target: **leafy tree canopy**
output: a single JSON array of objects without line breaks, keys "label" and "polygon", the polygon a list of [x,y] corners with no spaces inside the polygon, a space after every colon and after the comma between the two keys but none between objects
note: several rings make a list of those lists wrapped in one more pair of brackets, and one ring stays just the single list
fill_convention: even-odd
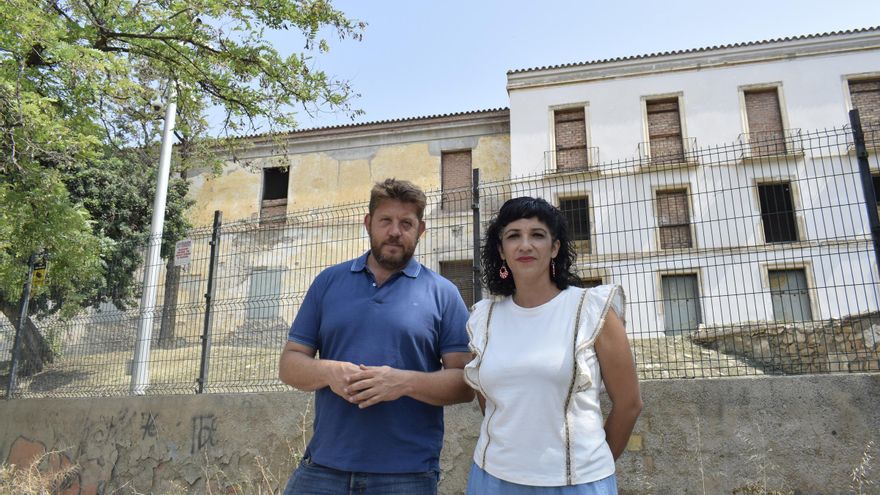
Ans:
[{"label": "leafy tree canopy", "polygon": [[[178,174],[216,154],[223,141],[208,138],[207,111],[213,108],[223,116],[219,129],[210,130],[215,136],[230,137],[267,125],[269,131],[283,131],[296,125],[294,108],[310,111],[323,108],[355,114],[348,104],[353,95],[346,82],[332,80],[314,64],[329,48],[324,34],[359,40],[365,27],[321,0],[5,0],[0,13],[0,306],[7,315],[19,297],[28,256],[39,249],[48,252],[50,267],[49,284],[37,290],[36,308],[45,311],[64,309],[71,313],[83,305],[109,299],[122,303],[133,296],[131,279],[149,223],[165,97],[175,94],[177,103],[176,145],[174,168]],[[185,176],[172,181],[166,217],[166,241],[175,240],[187,227],[182,213],[187,205]],[[302,42],[302,52],[284,56],[264,40],[268,30],[285,30]]]}]

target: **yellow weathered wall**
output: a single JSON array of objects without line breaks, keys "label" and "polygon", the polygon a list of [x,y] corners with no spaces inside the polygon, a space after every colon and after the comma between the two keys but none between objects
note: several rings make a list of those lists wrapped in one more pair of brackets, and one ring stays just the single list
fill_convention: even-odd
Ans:
[{"label": "yellow weathered wall", "polygon": [[[290,178],[288,198],[288,212],[293,212],[341,204],[366,203],[371,185],[380,180],[391,177],[413,181],[427,192],[440,190],[440,154],[432,150],[430,141],[378,146],[370,156],[340,159],[327,152],[291,154],[286,157],[273,157],[254,160],[250,167],[229,163],[218,177],[207,171],[196,173],[191,179],[190,196],[196,202],[189,212],[190,221],[196,226],[211,225],[213,212],[218,209],[223,212],[224,223],[259,218],[262,166],[290,166]],[[508,178],[510,171],[510,135],[481,136],[473,152],[472,164],[476,168],[480,168],[482,181],[494,181]]]},{"label": "yellow weathered wall", "polygon": [[501,135],[485,136],[480,138],[478,146],[473,150],[472,159],[473,167],[480,169],[481,182],[491,182],[508,179],[510,178],[510,136],[507,134]]},{"label": "yellow weathered wall", "polygon": [[258,169],[248,170],[236,164],[226,164],[221,175],[216,176],[209,170],[199,171],[190,178],[189,197],[196,202],[188,211],[188,217],[193,226],[204,226],[212,224],[215,210],[222,210],[224,222],[247,219],[259,213],[262,174]]},{"label": "yellow weathered wall", "polygon": [[439,188],[439,156],[431,156],[428,143],[415,143],[413,144],[384,146],[378,149],[371,159],[338,160],[325,153],[304,154],[291,157],[291,180],[288,199],[288,212],[318,207],[368,201],[371,184],[388,177],[393,177],[413,181],[426,190]]},{"label": "yellow weathered wall", "polygon": [[[465,128],[464,138],[444,137],[425,131],[426,138],[416,142],[401,142],[413,137],[379,134],[382,139],[396,142],[372,145],[336,136],[314,147],[322,150],[248,159],[244,162],[227,162],[219,175],[205,169],[190,174],[190,196],[196,203],[189,211],[189,219],[195,227],[211,226],[214,210],[222,210],[224,225],[216,274],[223,281],[215,286],[214,299],[218,304],[214,311],[212,335],[217,344],[254,331],[252,325],[261,325],[261,329],[279,333],[290,324],[310,283],[323,268],[359,256],[370,246],[362,222],[373,183],[391,177],[413,181],[429,195],[429,203],[425,213],[428,229],[419,244],[419,261],[437,271],[441,261],[468,259],[472,256],[472,223],[470,211],[448,212],[440,210],[438,193],[441,186],[441,155],[444,150],[472,148],[472,167],[480,169],[482,183],[490,183],[508,179],[510,174],[510,137],[506,132],[471,137]],[[290,166],[287,211],[291,216],[282,224],[259,225],[263,167]],[[249,294],[255,270],[282,270],[277,319],[250,321],[247,317]],[[210,232],[204,231],[194,236],[199,256],[182,274],[177,303],[202,307],[206,288]],[[178,311],[176,336],[192,340],[202,333],[203,316],[200,311]],[[345,204],[344,209],[325,212],[314,210]],[[493,206],[486,203],[484,215],[491,215]],[[262,152],[252,146],[253,155]],[[160,305],[163,290],[159,287]]]}]

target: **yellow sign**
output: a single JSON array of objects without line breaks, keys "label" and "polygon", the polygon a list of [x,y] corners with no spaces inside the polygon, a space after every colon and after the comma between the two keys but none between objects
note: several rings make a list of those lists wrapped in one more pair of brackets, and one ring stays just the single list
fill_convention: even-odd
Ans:
[{"label": "yellow sign", "polygon": [[44,260],[39,260],[34,263],[34,267],[32,283],[34,287],[39,287],[43,286],[47,282],[48,272],[48,263]]},{"label": "yellow sign", "polygon": [[40,287],[44,285],[47,279],[47,272],[46,268],[39,268],[34,270],[33,277],[33,285],[36,287]]}]

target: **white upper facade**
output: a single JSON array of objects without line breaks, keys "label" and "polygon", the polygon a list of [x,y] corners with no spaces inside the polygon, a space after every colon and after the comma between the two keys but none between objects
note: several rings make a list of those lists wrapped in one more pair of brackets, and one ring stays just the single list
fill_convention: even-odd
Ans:
[{"label": "white upper facade", "polygon": [[744,106],[744,91],[777,87],[784,128],[808,131],[846,125],[851,104],[848,85],[850,79],[880,76],[880,27],[861,30],[689,51],[509,72],[508,87],[510,101],[511,177],[533,176],[550,168],[546,162],[549,151],[555,149],[554,111],[582,106],[585,110],[587,147],[598,149],[598,163],[613,163],[639,158],[639,143],[649,142],[645,101],[662,98],[678,99],[682,134],[686,146],[702,147],[734,143],[749,131]]}]

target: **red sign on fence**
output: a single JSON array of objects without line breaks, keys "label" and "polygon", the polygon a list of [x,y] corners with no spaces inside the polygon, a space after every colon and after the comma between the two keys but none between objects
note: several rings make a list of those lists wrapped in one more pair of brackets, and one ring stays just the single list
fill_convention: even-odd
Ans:
[{"label": "red sign on fence", "polygon": [[191,261],[193,241],[190,239],[183,239],[185,240],[178,241],[175,246],[174,266],[188,266]]}]

